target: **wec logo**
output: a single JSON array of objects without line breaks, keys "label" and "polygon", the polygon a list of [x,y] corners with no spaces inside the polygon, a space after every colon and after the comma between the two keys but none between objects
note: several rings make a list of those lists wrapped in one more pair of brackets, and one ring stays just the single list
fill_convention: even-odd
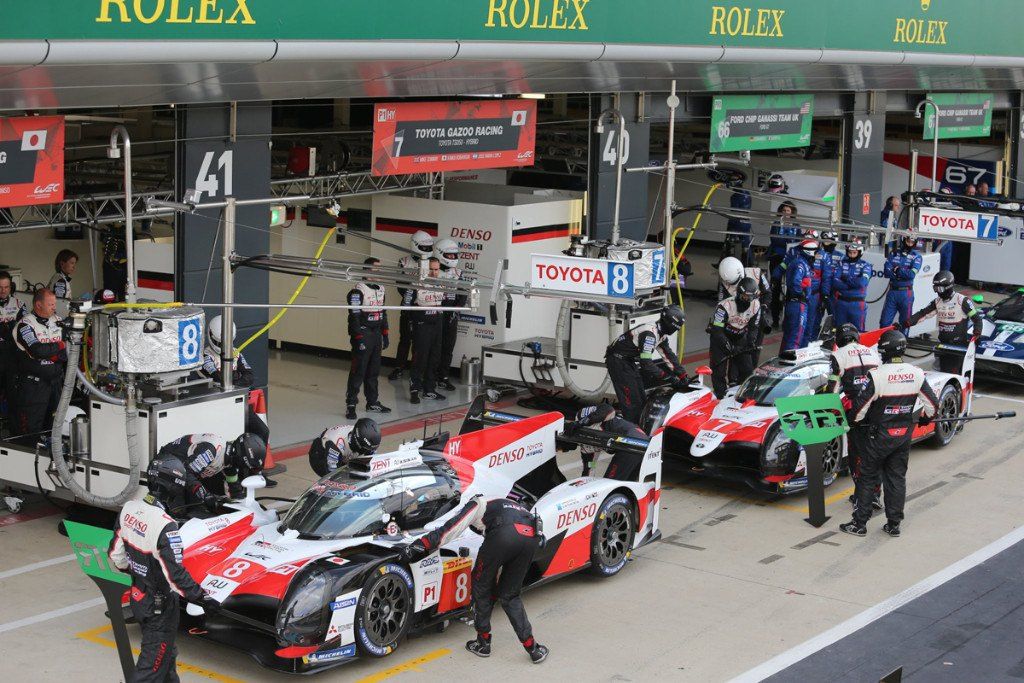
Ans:
[{"label": "wec logo", "polygon": [[780,420],[784,426],[791,430],[808,429],[812,430],[842,428],[843,424],[841,411],[832,409],[813,409],[815,410],[794,411],[781,416]]},{"label": "wec logo", "polygon": [[52,183],[43,187],[37,186],[35,187],[33,192],[36,194],[40,194],[57,192],[60,187],[60,183]]}]

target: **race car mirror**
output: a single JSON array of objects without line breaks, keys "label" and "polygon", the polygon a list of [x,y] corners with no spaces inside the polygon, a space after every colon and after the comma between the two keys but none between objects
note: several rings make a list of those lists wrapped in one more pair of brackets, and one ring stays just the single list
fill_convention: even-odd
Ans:
[{"label": "race car mirror", "polygon": [[972,297],[972,299],[975,303],[984,305],[983,304],[985,303],[983,294],[977,294]]},{"label": "race car mirror", "polygon": [[126,681],[133,679],[135,664],[121,603],[122,596],[131,584],[131,578],[111,565],[107,554],[114,533],[110,530],[65,520],[64,525],[73,551],[80,567],[98,586],[105,600],[116,643],[121,666]]},{"label": "race car mirror", "polygon": [[708,376],[712,374],[712,371],[710,367],[706,365],[703,365],[698,367],[696,371],[698,375],[704,376]]},{"label": "race car mirror", "polygon": [[823,460],[828,444],[841,438],[849,429],[839,395],[830,393],[776,399],[776,406],[780,419],[780,427],[783,434],[805,448],[805,473],[807,478],[808,510],[806,521],[817,528],[829,520],[825,513]]}]

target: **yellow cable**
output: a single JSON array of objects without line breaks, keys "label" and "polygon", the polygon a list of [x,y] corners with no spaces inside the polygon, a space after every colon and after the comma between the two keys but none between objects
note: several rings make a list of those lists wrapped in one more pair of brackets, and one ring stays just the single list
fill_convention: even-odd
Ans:
[{"label": "yellow cable", "polygon": [[[678,300],[682,309],[683,306],[682,288],[678,276],[678,264],[682,259],[689,244],[703,216],[703,212],[699,212],[691,226],[686,240],[678,254],[673,254],[671,274],[675,279]],[[684,356],[685,346],[685,322],[677,338],[677,354],[680,359]],[[702,207],[706,207],[713,195],[723,184],[715,183],[711,187],[703,199]],[[670,243],[674,247],[676,236],[687,228],[679,227],[672,232]]]},{"label": "yellow cable", "polygon": [[[288,308],[282,308],[268,323],[235,349],[236,356],[255,340],[274,326],[287,312]],[[292,305],[304,289],[312,274],[308,273],[302,279],[297,287],[289,299],[287,305]],[[327,230],[324,237],[315,254],[314,259],[319,259],[326,247],[331,236],[335,234],[333,230]]]}]

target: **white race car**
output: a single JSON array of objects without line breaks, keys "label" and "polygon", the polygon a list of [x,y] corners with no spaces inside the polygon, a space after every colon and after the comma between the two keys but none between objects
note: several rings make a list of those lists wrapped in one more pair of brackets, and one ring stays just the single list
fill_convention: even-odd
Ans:
[{"label": "white race car", "polygon": [[[720,402],[706,386],[687,393],[654,393],[645,409],[643,428],[652,430],[664,424],[664,448],[666,456],[687,463],[695,473],[742,482],[760,491],[786,494],[804,490],[807,486],[805,451],[781,432],[775,402],[777,398],[809,395],[823,391],[831,373],[829,352],[817,341],[808,347],[764,363],[740,386],[733,388]],[[964,415],[969,407],[972,384],[974,350],[973,343],[966,354],[964,372],[958,375],[926,370],[927,381],[939,399],[939,417],[948,418]],[[824,456],[825,485],[831,484],[847,466],[847,438],[842,437],[828,444]],[[948,444],[960,430],[954,422],[914,427],[914,442],[930,439],[942,446]],[[880,332],[865,334],[876,342]],[[700,372],[708,375],[711,370],[705,367]]]},{"label": "white race car", "polygon": [[391,654],[409,632],[442,627],[467,611],[470,600],[470,570],[483,538],[470,530],[418,563],[403,565],[393,547],[411,541],[443,522],[474,495],[515,498],[539,516],[544,541],[525,583],[530,587],[586,568],[603,577],[619,573],[635,548],[657,539],[661,477],[661,439],[618,439],[588,430],[578,438],[602,439],[609,449],[627,451],[640,462],[639,474],[632,482],[586,476],[567,481],[556,465],[556,435],[562,431],[564,418],[559,412],[525,418],[486,410],[480,398],[471,409],[459,435],[403,445],[395,452],[359,459],[319,480],[298,498],[282,518],[255,501],[256,481],[248,482],[249,496],[237,511],[209,519],[193,519],[181,526],[185,568],[225,609],[201,622],[186,620],[192,634],[244,649],[266,667],[293,673],[307,672],[349,661],[358,656],[382,657]]}]

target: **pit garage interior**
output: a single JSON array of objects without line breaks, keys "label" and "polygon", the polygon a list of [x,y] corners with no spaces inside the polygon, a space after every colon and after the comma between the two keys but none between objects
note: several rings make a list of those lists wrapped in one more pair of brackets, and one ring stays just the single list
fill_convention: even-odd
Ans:
[{"label": "pit garage interior", "polygon": [[[997,228],[950,240],[957,289],[989,308],[1017,296],[1022,285],[1024,126],[1024,57],[1014,39],[1013,3],[993,0],[973,10],[944,1],[864,2],[857,13],[837,2],[698,2],[688,6],[645,0],[630,12],[595,0],[525,2],[440,0],[430,12],[416,3],[308,3],[301,19],[265,1],[51,1],[18,5],[0,30],[0,150],[25,154],[24,119],[46,117],[50,142],[60,134],[57,188],[31,183],[24,200],[5,199],[0,174],[0,260],[23,303],[50,280],[59,250],[77,253],[72,299],[133,280],[145,320],[177,302],[203,321],[229,316],[261,397],[180,371],[138,378],[141,470],[164,442],[190,432],[241,433],[253,415],[266,421],[274,487],[257,495],[282,514],[319,479],[306,457],[312,440],[344,418],[352,353],[345,307],[357,282],[381,282],[387,306],[401,306],[400,287],[431,287],[398,267],[416,230],[458,243],[462,303],[446,398],[410,403],[409,370],[389,380],[401,335],[398,310],[389,310],[390,344],[381,354],[380,399],[392,412],[370,414],[361,388],[356,413],[380,423],[383,454],[444,432],[457,436],[478,395],[494,413],[529,417],[614,399],[603,354],[610,340],[633,325],[655,320],[662,303],[681,303],[687,324],[670,342],[694,382],[704,382],[722,257],[740,253],[737,226],[750,226],[750,265],[766,268],[769,233],[782,200],[799,206],[798,226],[863,238],[876,274],[867,290],[867,330],[876,329],[886,291],[884,242],[918,230],[928,245],[914,289],[917,310],[930,300],[941,257],[915,219],[927,212],[997,215]],[[877,513],[865,539],[838,533],[850,510],[854,481],[842,470],[823,491],[824,526],[815,527],[816,493],[762,490],[714,477],[664,449],[660,488],[653,501],[660,537],[632,552],[621,575],[606,579],[576,573],[523,594],[537,636],[552,652],[541,667],[530,667],[500,609],[494,610],[495,653],[485,662],[462,649],[474,630],[465,615],[431,625],[379,659],[339,648],[321,678],[359,681],[480,679],[587,680],[1014,680],[1024,676],[1019,650],[1021,582],[1024,420],[964,421],[947,445],[914,445],[907,480],[907,517],[902,538],[884,537]],[[55,680],[86,671],[95,680],[125,680],[107,607],[83,569],[82,547],[69,545],[62,519],[110,528],[117,505],[90,504],[63,482],[48,445],[18,437],[10,396],[0,425],[1,675],[10,680]],[[420,168],[399,165],[393,121],[437,120],[437,126],[527,111],[530,143],[491,167],[475,156],[461,166],[438,147]],[[71,404],[85,409],[63,439],[72,478],[87,492],[109,501],[129,482],[124,410],[80,385]],[[1024,326],[994,318],[960,414],[991,416],[1024,405],[1024,364],[996,362]],[[629,297],[539,282],[537,265],[597,256],[597,251],[562,254],[582,240],[605,241],[604,261],[639,259]],[[181,631],[177,671],[183,680],[270,681],[285,677],[245,652]],[[720,130],[722,111],[793,110],[801,125],[747,146]],[[91,381],[124,402],[126,383],[112,358],[89,349],[82,370]],[[911,328],[910,363],[932,370],[935,319]],[[927,190],[970,197],[984,183],[993,199],[929,209]],[[926,202],[886,220],[886,199],[919,190]],[[562,478],[580,477],[579,451],[562,449],[553,457]],[[942,135],[947,108],[978,108],[956,135]],[[782,324],[774,320],[759,356],[762,363],[778,356]],[[937,155],[930,136],[928,98],[940,106]],[[122,262],[127,222],[134,274]],[[604,472],[612,454],[601,451],[594,472]],[[91,322],[91,347],[107,343]],[[371,256],[382,260],[377,275],[362,263]],[[768,191],[777,177],[787,191]]]}]

